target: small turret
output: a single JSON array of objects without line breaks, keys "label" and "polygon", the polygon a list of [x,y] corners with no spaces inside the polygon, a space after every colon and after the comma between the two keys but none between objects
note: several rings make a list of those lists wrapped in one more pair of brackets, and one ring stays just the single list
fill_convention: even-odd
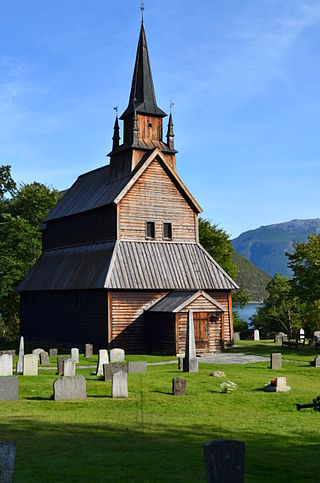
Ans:
[{"label": "small turret", "polygon": [[113,142],[113,146],[112,149],[113,151],[119,148],[120,137],[119,132],[119,127],[118,116],[116,116],[116,118],[114,126]]},{"label": "small turret", "polygon": [[139,146],[139,142],[138,133],[139,129],[138,126],[137,114],[136,109],[134,106],[133,120],[132,139],[132,145],[135,146]]},{"label": "small turret", "polygon": [[167,138],[167,145],[169,148],[169,149],[173,151],[174,149],[174,139],[173,122],[172,113],[170,113],[168,125]]}]

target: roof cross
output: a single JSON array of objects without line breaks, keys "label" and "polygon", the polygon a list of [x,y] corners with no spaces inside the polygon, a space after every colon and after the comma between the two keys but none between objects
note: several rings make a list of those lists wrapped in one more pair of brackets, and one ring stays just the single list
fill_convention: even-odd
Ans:
[{"label": "roof cross", "polygon": [[172,112],[172,108],[174,105],[174,104],[173,100],[170,100],[170,114]]},{"label": "roof cross", "polygon": [[118,106],[113,107],[114,111],[115,110],[117,118],[118,116]]}]

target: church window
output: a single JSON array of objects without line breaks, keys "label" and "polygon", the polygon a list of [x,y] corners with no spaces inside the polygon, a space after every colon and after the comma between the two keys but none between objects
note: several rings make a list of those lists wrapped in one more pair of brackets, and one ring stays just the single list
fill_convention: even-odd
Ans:
[{"label": "church window", "polygon": [[151,221],[147,221],[146,224],[146,238],[151,239],[155,239],[155,222]]},{"label": "church window", "polygon": [[172,223],[166,222],[164,222],[163,225],[163,238],[171,240],[172,238]]}]

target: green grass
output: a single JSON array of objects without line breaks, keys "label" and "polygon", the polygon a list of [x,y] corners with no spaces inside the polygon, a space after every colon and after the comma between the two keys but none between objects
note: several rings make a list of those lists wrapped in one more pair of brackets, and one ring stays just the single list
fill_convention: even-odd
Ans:
[{"label": "green grass", "polygon": [[[318,460],[319,456],[320,414],[310,410],[298,412],[294,404],[309,402],[320,393],[319,383],[320,369],[310,367],[307,361],[300,358],[299,351],[290,351],[290,357],[299,363],[284,362],[282,370],[274,371],[268,368],[268,363],[237,365],[200,364],[200,374],[187,374],[188,394],[182,397],[171,396],[171,379],[179,374],[176,365],[149,366],[146,374],[128,374],[129,398],[125,400],[112,400],[111,395],[111,383],[97,380],[89,368],[77,371],[86,377],[88,397],[86,401],[56,402],[50,400],[55,371],[39,371],[39,377],[19,377],[20,401],[0,403],[0,438],[16,441],[17,447],[14,482],[99,482],[103,481],[122,482],[200,482],[205,480],[202,442],[220,438],[237,439],[246,442],[246,482],[319,482]],[[264,393],[261,389],[269,380],[284,374],[292,390],[288,393]],[[219,385],[223,380],[208,376],[212,370],[224,370],[227,379],[238,383],[238,390],[231,395],[221,394]],[[268,355],[273,346],[263,341],[259,343],[241,341],[240,352]]]}]

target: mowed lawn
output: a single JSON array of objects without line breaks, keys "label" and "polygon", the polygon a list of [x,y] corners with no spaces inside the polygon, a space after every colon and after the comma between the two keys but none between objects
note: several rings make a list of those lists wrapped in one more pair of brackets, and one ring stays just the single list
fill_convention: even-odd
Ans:
[{"label": "mowed lawn", "polygon": [[[100,482],[104,481],[121,482],[205,482],[205,473],[202,443],[221,438],[237,439],[246,442],[245,482],[319,482],[320,414],[310,409],[298,412],[295,403],[311,402],[320,392],[320,368],[310,367],[308,363],[314,356],[312,350],[306,349],[306,353],[290,351],[289,359],[299,362],[284,362],[282,370],[271,370],[268,363],[233,365],[200,364],[199,374],[187,374],[188,396],[176,397],[171,395],[171,380],[180,374],[176,365],[149,366],[146,374],[128,374],[129,396],[128,400],[115,400],[111,398],[111,383],[97,380],[89,368],[76,371],[87,378],[87,401],[55,402],[50,400],[53,382],[56,377],[55,370],[40,370],[38,377],[19,377],[20,401],[0,403],[0,438],[16,441],[17,449],[14,482]],[[292,389],[289,393],[264,393],[261,389],[269,380],[284,375]],[[220,384],[223,380],[208,376],[212,370],[224,370],[227,379],[237,383],[239,389],[230,395],[220,393]],[[270,350],[279,351],[280,347],[270,343],[241,343],[237,351],[268,354]]]}]

